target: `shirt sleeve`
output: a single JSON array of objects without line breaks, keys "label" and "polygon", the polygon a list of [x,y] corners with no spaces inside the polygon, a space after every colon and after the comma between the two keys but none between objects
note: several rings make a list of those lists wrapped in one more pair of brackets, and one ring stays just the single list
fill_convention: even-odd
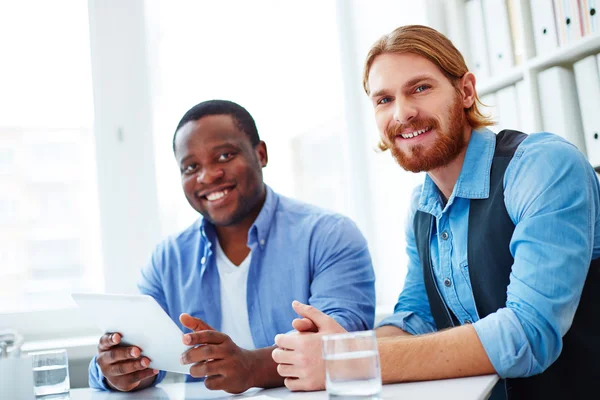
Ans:
[{"label": "shirt sleeve", "polygon": [[329,217],[321,222],[315,231],[311,246],[311,254],[313,269],[313,277],[310,287],[309,303],[326,314],[332,317],[348,331],[368,330],[373,328],[375,311],[375,278],[370,253],[365,238],[352,220],[342,216]]},{"label": "shirt sleeve", "polygon": [[408,218],[406,220],[405,232],[406,236],[406,246],[409,262],[404,285],[394,309],[394,314],[382,320],[378,325],[378,327],[389,325],[397,327],[408,333],[415,335],[428,333],[437,331],[431,312],[426,292],[423,276],[423,270],[419,258],[417,250],[413,224],[420,196],[422,186],[418,186],[413,192]]},{"label": "shirt sleeve", "polygon": [[[149,263],[142,270],[141,276],[137,284],[139,292],[145,294],[152,296],[161,306],[166,311],[166,302],[163,289],[162,288],[160,274],[156,264],[160,262],[161,246],[159,246],[154,253]],[[106,384],[103,373],[97,363],[97,356],[94,356],[90,363],[88,371],[88,382],[90,387],[99,390],[111,390]],[[161,382],[166,375],[166,371],[160,371],[154,382],[155,385]]]},{"label": "shirt sleeve", "polygon": [[164,310],[168,313],[167,301],[163,287],[163,276],[162,272],[164,255],[163,257],[165,243],[161,243],[155,250],[150,261],[141,271],[140,277],[138,280],[137,285],[138,291],[142,294],[148,295],[154,298]]},{"label": "shirt sleeve", "polygon": [[507,294],[506,307],[476,322],[474,326],[486,352],[498,374],[504,378],[525,377],[544,372],[558,357],[562,349],[562,338],[571,326],[579,301],[592,257],[595,223],[598,217],[598,181],[593,170],[583,155],[572,145],[553,135],[540,134],[531,136],[522,143],[506,171],[504,179],[505,203],[510,217],[516,226],[510,243],[510,250],[514,259]]}]

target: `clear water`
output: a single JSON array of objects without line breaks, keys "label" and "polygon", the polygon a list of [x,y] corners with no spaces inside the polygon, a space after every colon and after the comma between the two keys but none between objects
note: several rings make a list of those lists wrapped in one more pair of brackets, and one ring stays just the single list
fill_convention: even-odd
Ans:
[{"label": "clear water", "polygon": [[68,372],[68,367],[65,365],[53,365],[49,366],[33,367],[34,389],[36,397],[45,396],[68,393],[70,388],[70,384]]},{"label": "clear water", "polygon": [[326,387],[330,398],[361,399],[378,399],[382,387],[378,353],[375,349],[368,351],[363,351],[333,354],[330,354],[325,357],[326,369]]}]

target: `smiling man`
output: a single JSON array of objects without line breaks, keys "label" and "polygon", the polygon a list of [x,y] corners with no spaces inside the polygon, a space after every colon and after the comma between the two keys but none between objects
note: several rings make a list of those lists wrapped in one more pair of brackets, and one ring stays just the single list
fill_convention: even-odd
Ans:
[{"label": "smiling man", "polygon": [[[597,177],[583,154],[574,145],[551,133],[526,134],[508,129],[496,134],[484,128],[492,123],[478,112],[475,78],[467,69],[463,57],[445,36],[425,26],[404,26],[381,38],[372,46],[365,63],[363,85],[372,103],[381,140],[380,149],[388,149],[401,167],[412,172],[426,171],[425,183],[414,191],[406,232],[408,273],[393,315],[381,322],[377,330],[383,382],[441,379],[495,373],[504,378],[494,390],[492,398],[531,399],[589,398],[600,391],[600,349],[598,345],[600,300],[600,190]],[[324,371],[320,347],[322,334],[343,332],[345,328],[315,308],[294,301],[293,308],[304,318],[293,321],[296,329],[308,332],[304,335],[278,335],[273,357],[290,390],[312,390],[324,388]]]},{"label": "smiling man", "polygon": [[[284,305],[300,299],[322,310],[347,330],[363,330],[372,328],[375,308],[374,274],[366,241],[353,222],[347,218],[279,195],[263,183],[262,171],[268,160],[266,144],[260,140],[253,117],[242,107],[230,101],[212,100],[196,105],[186,113],[178,124],[173,140],[173,149],[181,174],[182,187],[189,204],[202,215],[191,227],[159,244],[137,285],[141,293],[152,296],[179,326],[188,333],[183,338],[184,343],[195,347],[181,355],[181,362],[191,366],[187,380],[204,379],[207,388],[239,393],[251,387],[271,387],[283,385],[283,381],[271,356],[275,334],[291,331],[295,312]],[[136,346],[119,346],[121,335],[114,333],[101,336],[97,356],[90,362],[90,387],[123,391],[138,390],[159,382],[166,374],[148,368],[149,361]]]}]

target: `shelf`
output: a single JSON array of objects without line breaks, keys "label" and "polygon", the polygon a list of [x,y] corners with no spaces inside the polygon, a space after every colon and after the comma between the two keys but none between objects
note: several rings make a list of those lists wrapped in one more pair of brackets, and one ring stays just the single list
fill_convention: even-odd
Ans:
[{"label": "shelf", "polygon": [[483,80],[481,84],[476,85],[477,87],[477,93],[479,97],[484,96],[488,94],[493,93],[507,86],[512,85],[519,81],[523,79],[523,73],[524,69],[522,65],[520,65],[512,68],[506,72],[499,76]]},{"label": "shelf", "polygon": [[512,68],[506,72],[498,76],[482,80],[477,86],[478,95],[483,96],[492,93],[507,86],[514,84],[523,78],[526,71],[533,71],[537,72],[558,65],[568,63],[570,64],[587,56],[600,53],[600,33],[595,35],[587,36],[565,46],[557,47],[555,51],[549,54],[533,58],[518,66]]},{"label": "shelf", "polygon": [[538,71],[565,63],[572,63],[587,56],[599,53],[600,51],[600,34],[593,35],[584,37],[572,43],[558,48],[555,52],[545,55],[533,58],[526,63],[527,68]]}]

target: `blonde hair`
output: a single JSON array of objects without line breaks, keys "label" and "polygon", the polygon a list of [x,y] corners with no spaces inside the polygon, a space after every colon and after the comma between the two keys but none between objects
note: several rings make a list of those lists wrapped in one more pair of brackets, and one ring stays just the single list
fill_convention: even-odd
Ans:
[{"label": "blonde hair", "polygon": [[[447,37],[432,28],[420,25],[409,25],[399,27],[390,33],[383,36],[373,44],[367,55],[363,71],[363,85],[365,92],[369,94],[368,78],[370,70],[374,61],[377,56],[388,53],[411,53],[419,55],[433,62],[450,81],[457,91],[459,80],[469,71],[462,55]],[[465,110],[466,119],[473,129],[477,129],[495,124],[489,116],[482,114],[478,107],[478,103],[483,105],[475,92],[475,100],[471,106]]]}]

